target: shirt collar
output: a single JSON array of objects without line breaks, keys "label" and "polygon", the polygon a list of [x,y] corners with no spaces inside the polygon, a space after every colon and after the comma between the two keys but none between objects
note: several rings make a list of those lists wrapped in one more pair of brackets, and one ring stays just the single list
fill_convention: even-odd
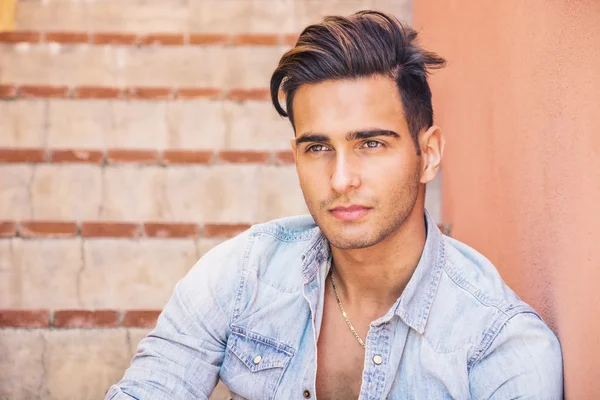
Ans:
[{"label": "shirt collar", "polygon": [[302,274],[305,284],[311,282],[315,277],[320,268],[330,257],[330,250],[329,243],[323,234],[317,227],[313,238],[309,241],[309,245],[305,251],[301,254],[302,266]]},{"label": "shirt collar", "polygon": [[398,316],[409,326],[421,334],[423,334],[433,302],[440,280],[445,260],[445,243],[441,232],[427,211],[425,211],[425,218],[427,226],[427,237],[421,257],[417,266],[412,276],[400,297],[391,311]]},{"label": "shirt collar", "polygon": [[[409,326],[421,334],[424,333],[430,310],[437,290],[445,260],[445,246],[442,234],[428,212],[425,209],[425,221],[427,228],[427,237],[420,260],[413,274],[401,296],[387,314],[378,320],[379,324],[389,320],[393,315],[397,315]],[[309,245],[302,255],[302,273],[305,283],[312,281],[321,266],[328,266],[326,262],[330,256],[330,250],[328,241],[319,229],[315,229],[315,233]]]}]

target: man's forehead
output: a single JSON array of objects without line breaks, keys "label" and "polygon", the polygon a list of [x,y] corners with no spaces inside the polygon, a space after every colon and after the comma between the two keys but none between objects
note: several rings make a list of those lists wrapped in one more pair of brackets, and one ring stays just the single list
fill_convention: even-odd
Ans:
[{"label": "man's forehead", "polygon": [[394,85],[380,80],[366,78],[362,80],[327,81],[317,84],[305,85],[299,88],[293,102],[295,132],[297,137],[309,134],[319,134],[339,138],[353,132],[380,130],[387,130],[399,133],[404,132],[407,125],[404,117],[404,113],[399,95]]},{"label": "man's forehead", "polygon": [[402,109],[402,101],[393,81],[388,78],[383,79],[372,77],[363,79],[326,81],[320,83],[300,86],[294,95],[293,106],[294,116],[298,117],[302,115],[310,116],[314,118],[326,113],[328,119],[335,118],[338,113],[339,117],[348,118],[350,112],[357,114],[396,112]]},{"label": "man's forehead", "polygon": [[304,84],[300,85],[297,89],[294,98],[295,103],[298,99],[311,103],[318,103],[332,99],[336,99],[344,101],[352,101],[360,100],[365,97],[378,96],[383,92],[388,94],[397,93],[397,89],[394,80],[389,77],[381,75],[370,75],[372,76],[348,79],[340,79],[328,80],[316,83]]}]

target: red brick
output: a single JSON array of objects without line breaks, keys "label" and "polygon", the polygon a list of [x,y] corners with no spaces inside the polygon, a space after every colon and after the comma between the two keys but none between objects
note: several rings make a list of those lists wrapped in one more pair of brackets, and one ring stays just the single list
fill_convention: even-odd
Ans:
[{"label": "red brick", "polygon": [[294,155],[292,151],[280,151],[275,154],[276,161],[277,163],[286,164],[295,163],[295,160]]},{"label": "red brick", "polygon": [[0,148],[0,162],[5,163],[9,162],[12,163],[40,163],[45,161],[45,151],[42,149],[28,149],[6,148]]},{"label": "red brick", "polygon": [[280,43],[281,39],[280,35],[272,34],[239,34],[235,36],[233,41],[235,45],[276,45]]},{"label": "red brick", "polygon": [[251,224],[205,224],[203,231],[203,236],[207,238],[229,238],[233,237],[242,232],[250,228]]},{"label": "red brick", "polygon": [[96,44],[107,45],[133,45],[137,43],[138,39],[137,35],[133,34],[123,33],[117,33],[103,32],[101,33],[94,33],[92,36],[92,43]]},{"label": "red brick", "polygon": [[17,225],[15,222],[11,221],[0,221],[0,237],[12,237],[16,236]]},{"label": "red brick", "polygon": [[145,223],[144,226],[145,234],[150,237],[165,238],[183,238],[196,237],[198,233],[198,227],[196,224],[186,223]]},{"label": "red brick", "polygon": [[141,35],[138,39],[138,43],[142,45],[151,45],[155,44],[162,45],[184,45],[184,38],[183,34],[165,33],[155,33],[153,34],[149,34]]},{"label": "red brick", "polygon": [[34,85],[33,85],[24,85],[19,87],[19,96],[25,98],[29,97],[52,98],[64,98],[68,96],[68,88],[65,86]]},{"label": "red brick", "polygon": [[228,92],[226,97],[230,100],[235,101],[246,101],[250,100],[257,101],[261,101],[270,100],[270,93],[269,89],[233,89]]},{"label": "red brick", "polygon": [[123,320],[123,327],[141,327],[150,328],[154,327],[159,316],[161,311],[159,310],[131,310],[125,312]]},{"label": "red brick", "polygon": [[75,88],[73,92],[73,97],[83,99],[116,99],[121,97],[121,89],[114,87],[86,86]]},{"label": "red brick", "polygon": [[83,222],[81,228],[81,234],[83,237],[94,238],[106,237],[121,238],[129,238],[138,237],[140,229],[139,224],[118,222]]},{"label": "red brick", "polygon": [[9,309],[0,309],[0,327],[38,328],[48,327],[50,322],[50,314],[48,310],[31,310]]},{"label": "red brick", "polygon": [[282,40],[283,44],[285,44],[291,46],[295,46],[299,37],[299,35],[297,34],[288,34],[284,35]]},{"label": "red brick", "polygon": [[221,151],[219,154],[219,160],[224,162],[235,163],[264,163],[268,162],[270,157],[268,152],[258,151],[233,151]]},{"label": "red brick", "polygon": [[45,35],[45,42],[54,42],[66,44],[89,43],[90,39],[88,33],[84,32],[47,32]]},{"label": "red brick", "polygon": [[158,160],[158,152],[154,150],[139,150],[117,149],[112,149],[107,151],[107,161],[110,163],[156,163]]},{"label": "red brick", "polygon": [[54,319],[53,326],[60,328],[102,328],[117,327],[119,324],[120,316],[118,311],[114,310],[58,310],[54,312]]},{"label": "red brick", "polygon": [[23,31],[16,31],[12,32],[0,32],[0,43],[18,43],[22,42],[35,43],[39,42],[41,36],[39,32]]},{"label": "red brick", "polygon": [[181,99],[204,98],[211,98],[213,99],[222,97],[222,90],[217,88],[181,88],[176,90],[175,97]]},{"label": "red brick", "polygon": [[58,237],[62,238],[69,237],[73,237],[77,235],[77,227],[76,223],[72,222],[46,221],[21,221],[19,224],[19,232],[20,236],[26,238],[49,237]]},{"label": "red brick", "polygon": [[167,99],[171,98],[172,93],[172,89],[168,88],[148,88],[131,88],[127,90],[127,97],[134,99]]},{"label": "red brick", "polygon": [[206,164],[211,162],[213,158],[213,152],[209,151],[180,150],[165,150],[163,154],[163,162],[166,164]]},{"label": "red brick", "polygon": [[189,44],[194,45],[208,45],[227,44],[231,43],[231,36],[224,34],[208,34],[198,33],[196,34],[190,34],[189,39]]},{"label": "red brick", "polygon": [[57,163],[69,163],[73,162],[78,163],[91,163],[98,164],[103,161],[103,152],[98,150],[85,150],[72,149],[68,150],[52,150],[50,154],[50,161]]},{"label": "red brick", "polygon": [[17,89],[16,86],[10,85],[0,85],[0,98],[3,99],[12,98],[16,97],[17,93]]}]

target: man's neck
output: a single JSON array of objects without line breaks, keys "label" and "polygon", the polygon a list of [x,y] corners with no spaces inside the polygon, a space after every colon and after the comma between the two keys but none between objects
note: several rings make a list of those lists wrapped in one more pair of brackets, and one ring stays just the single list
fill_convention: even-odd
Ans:
[{"label": "man's neck", "polygon": [[373,313],[383,315],[398,299],[415,271],[422,254],[426,239],[426,228],[423,211],[412,210],[413,212],[398,230],[376,245],[367,248],[350,250],[344,250],[332,247],[333,263],[332,267],[336,283],[344,304],[355,309],[359,312],[369,314]]}]

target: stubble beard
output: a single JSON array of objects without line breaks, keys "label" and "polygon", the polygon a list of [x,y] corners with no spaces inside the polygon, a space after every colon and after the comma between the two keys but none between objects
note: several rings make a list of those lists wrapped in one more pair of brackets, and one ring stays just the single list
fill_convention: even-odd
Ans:
[{"label": "stubble beard", "polygon": [[331,246],[344,250],[359,249],[373,246],[384,240],[395,232],[399,230],[413,211],[418,197],[419,183],[419,168],[416,169],[409,183],[403,187],[399,187],[390,192],[395,194],[383,210],[378,206],[379,202],[375,200],[369,203],[375,207],[369,212],[366,221],[356,222],[345,222],[337,220],[331,214],[329,209],[339,198],[325,200],[316,205],[308,199],[303,190],[304,196],[309,212],[329,242]]}]

